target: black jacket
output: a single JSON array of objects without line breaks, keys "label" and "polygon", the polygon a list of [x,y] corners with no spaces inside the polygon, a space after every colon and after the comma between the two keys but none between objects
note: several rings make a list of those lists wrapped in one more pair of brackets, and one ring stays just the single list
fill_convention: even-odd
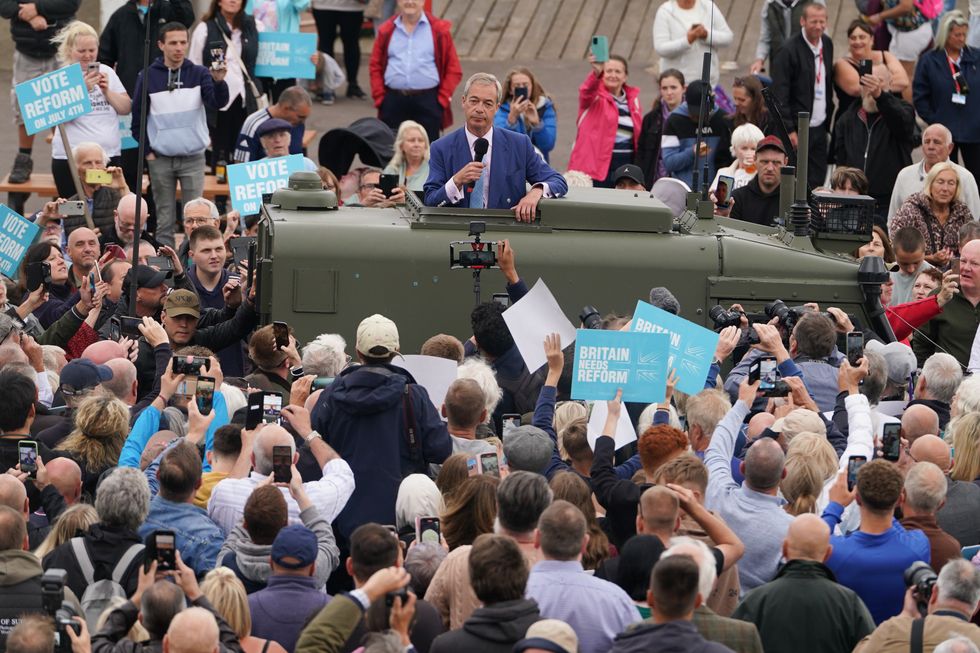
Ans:
[{"label": "black jacket", "polygon": [[20,19],[18,15],[22,0],[0,0],[0,17],[10,20],[11,34],[16,50],[31,57],[45,59],[55,56],[58,47],[52,43],[52,38],[62,29],[75,18],[76,13],[80,6],[82,0],[45,0],[35,2],[38,13],[45,18],[48,28],[36,32],[29,23]]},{"label": "black jacket", "polygon": [[520,599],[490,605],[477,609],[464,623],[461,629],[446,632],[435,639],[429,653],[455,653],[464,651],[468,653],[510,653],[515,643],[523,638],[530,625],[542,619],[537,604],[533,599]]},{"label": "black jacket", "polygon": [[614,466],[615,443],[612,437],[604,436],[596,439],[593,461],[590,471],[591,485],[596,499],[606,510],[606,529],[613,544],[621,548],[629,538],[636,534],[636,525],[637,507],[642,493],[653,484],[639,485],[631,481],[618,478]]},{"label": "black jacket", "polygon": [[[241,58],[250,77],[255,78],[254,72],[258,50],[258,31],[254,17],[243,13],[241,27]],[[212,63],[211,48],[216,46],[226,50],[225,38],[231,40],[232,31],[222,15],[218,13],[206,23],[208,36],[202,55],[202,65],[210,69]]]},{"label": "black jacket", "polygon": [[729,217],[766,226],[773,226],[775,218],[779,216],[779,190],[778,186],[772,193],[767,194],[762,191],[757,176],[751,179],[748,184],[739,188],[732,192],[734,203]]},{"label": "black jacket", "polygon": [[[814,98],[814,88],[817,60],[801,32],[797,30],[795,35],[780,50],[772,62],[772,88],[787,130],[790,134],[797,130],[797,113],[802,112],[812,112]],[[833,114],[833,41],[825,34],[822,38],[824,68],[821,81],[824,85],[827,105],[825,126],[829,127],[830,119]]]},{"label": "black jacket", "polygon": [[837,165],[855,167],[865,172],[869,180],[869,194],[879,201],[879,206],[887,209],[897,176],[902,169],[912,163],[911,152],[918,145],[921,137],[917,128],[913,105],[890,93],[883,92],[877,101],[879,113],[867,115],[863,110],[860,102],[853,103],[841,116],[834,128],[836,161]]},{"label": "black jacket", "polygon": [[[137,75],[142,69],[145,32],[144,18],[137,8],[138,0],[129,0],[126,4],[115,11],[110,17],[100,37],[98,58],[102,63],[115,68],[117,74],[130,96],[134,94]],[[159,28],[169,22],[178,22],[190,28],[195,20],[194,8],[191,0],[154,0],[150,17],[150,62],[154,61],[161,53],[157,45]],[[133,97],[133,102],[138,102],[138,98]]]},{"label": "black jacket", "polygon": [[[139,610],[132,602],[128,601],[110,612],[102,629],[92,634],[91,643],[92,653],[159,653],[162,649],[162,640],[156,639],[139,642],[128,639],[129,630],[138,622]],[[237,636],[227,623],[203,595],[190,602],[190,607],[200,607],[212,613],[219,627],[219,653],[241,653],[242,650]]]},{"label": "black jacket", "polygon": [[838,584],[832,571],[822,563],[808,560],[790,560],[779,571],[775,579],[749,592],[731,616],[757,625],[765,651],[791,651],[795,653],[849,653],[859,641],[874,630],[874,623],[868,610],[858,595],[850,589]]},{"label": "black jacket", "polygon": [[673,653],[677,652],[694,653],[732,653],[730,649],[724,645],[706,640],[699,632],[692,621],[673,621],[657,625],[648,619],[630,628],[616,637],[611,653]]},{"label": "black jacket", "polygon": [[657,179],[657,173],[660,161],[661,142],[665,125],[664,114],[665,107],[662,100],[658,100],[651,111],[644,115],[634,163],[642,169],[648,191]]},{"label": "black jacket", "polygon": [[[106,232],[110,227],[114,228],[115,221],[114,213],[121,197],[120,192],[114,188],[102,186],[93,194],[91,211],[94,225],[101,232]],[[77,228],[87,226],[84,216],[72,216],[63,218],[63,227],[67,236]],[[74,200],[85,199],[80,198],[77,194],[68,199]]]}]

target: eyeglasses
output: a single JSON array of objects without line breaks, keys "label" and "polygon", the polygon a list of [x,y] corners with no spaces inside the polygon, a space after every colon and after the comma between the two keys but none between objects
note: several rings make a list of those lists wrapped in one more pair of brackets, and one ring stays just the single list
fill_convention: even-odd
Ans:
[{"label": "eyeglasses", "polygon": [[[198,224],[202,225],[205,224],[213,223],[215,219],[208,217],[184,217],[184,223],[192,225]],[[135,229],[135,222],[130,227]]]},{"label": "eyeglasses", "polygon": [[365,183],[360,186],[361,191],[362,190],[368,190],[373,189],[380,188],[380,184],[376,183]]}]

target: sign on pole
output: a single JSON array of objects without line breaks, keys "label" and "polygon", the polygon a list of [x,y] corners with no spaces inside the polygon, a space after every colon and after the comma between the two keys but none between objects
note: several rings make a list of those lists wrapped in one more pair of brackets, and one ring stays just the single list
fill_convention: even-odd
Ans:
[{"label": "sign on pole", "polygon": [[44,130],[75,119],[92,111],[91,102],[80,64],[76,63],[19,84],[14,89],[27,134],[32,135]]},{"label": "sign on pole", "polygon": [[258,38],[258,51],[255,69],[255,77],[269,77],[275,79],[315,79],[316,69],[310,58],[316,52],[317,42],[317,35],[313,33],[292,33],[260,32]]},{"label": "sign on pole", "polygon": [[632,321],[632,332],[645,333],[660,333],[669,335],[669,352],[668,369],[676,369],[678,378],[677,389],[688,394],[695,394],[704,389],[705,382],[715,351],[719,337],[717,333],[639,300]]},{"label": "sign on pole", "polygon": [[303,156],[298,154],[288,156],[262,159],[228,166],[227,171],[232,207],[243,215],[253,215],[259,213],[263,195],[273,193],[280,188],[287,186],[289,177],[292,173],[304,170]]},{"label": "sign on pole", "polygon": [[622,401],[653,403],[663,400],[666,394],[668,351],[668,339],[665,335],[644,333],[579,329],[576,338],[572,388],[572,398],[586,400],[609,400],[614,398],[617,389],[623,388]]},{"label": "sign on pole", "polygon": [[29,247],[33,242],[40,230],[39,226],[4,205],[0,203],[0,273],[12,278],[16,276],[17,271]]}]

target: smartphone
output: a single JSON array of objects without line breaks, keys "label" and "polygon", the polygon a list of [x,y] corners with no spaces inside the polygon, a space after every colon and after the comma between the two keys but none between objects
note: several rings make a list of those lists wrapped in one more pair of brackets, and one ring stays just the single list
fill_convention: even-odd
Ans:
[{"label": "smartphone", "polygon": [[111,243],[106,245],[104,249],[106,253],[111,253],[115,259],[122,260],[128,260],[125,252],[122,247],[115,243]]},{"label": "smartphone", "polygon": [[719,209],[727,209],[730,204],[731,193],[734,185],[734,178],[730,176],[720,175],[717,186],[715,191],[716,205]]},{"label": "smartphone", "polygon": [[441,526],[439,517],[435,516],[417,516],[415,525],[416,527],[416,542],[421,543],[430,542],[438,544],[440,543]]},{"label": "smartphone", "polygon": [[282,395],[274,392],[264,392],[262,399],[262,419],[267,423],[272,423],[281,424]]},{"label": "smartphone", "polygon": [[324,389],[333,383],[336,377],[317,377],[313,382],[311,387],[312,391]]},{"label": "smartphone", "polygon": [[868,59],[864,59],[860,61],[858,71],[860,76],[871,75],[873,71],[873,64],[872,60]]},{"label": "smartphone", "polygon": [[490,453],[479,454],[480,473],[490,475],[499,478],[500,474],[498,455],[495,451]]},{"label": "smartphone", "polygon": [[847,469],[847,478],[848,490],[852,491],[856,484],[858,471],[867,461],[866,456],[850,456]]},{"label": "smartphone", "polygon": [[510,307],[511,303],[509,294],[505,293],[494,293],[492,296],[492,301],[497,303],[505,307]]},{"label": "smartphone", "polygon": [[292,476],[291,468],[292,462],[292,449],[288,446],[273,446],[273,481],[276,483],[290,483]]},{"label": "smartphone", "polygon": [[142,325],[142,318],[126,316],[121,316],[119,320],[120,330],[120,335],[123,337],[138,338],[142,335],[139,330],[139,326]]},{"label": "smartphone", "polygon": [[[205,357],[174,355],[172,359],[171,372],[176,375],[181,374],[196,376],[200,375],[202,368],[210,372],[210,360]],[[122,318],[125,319],[140,319],[138,318]]]},{"label": "smartphone", "polygon": [[264,393],[263,391],[249,393],[247,397],[247,406],[246,419],[244,428],[247,430],[253,430],[263,421],[263,401]]},{"label": "smartphone", "polygon": [[847,334],[846,339],[846,346],[847,358],[850,365],[855,367],[859,365],[861,359],[864,355],[864,336],[863,332],[857,331],[852,331]]},{"label": "smartphone", "polygon": [[523,86],[514,88],[513,94],[515,99],[528,99],[528,88]]},{"label": "smartphone", "polygon": [[212,377],[200,376],[197,381],[197,385],[195,391],[195,398],[199,412],[203,415],[209,415],[213,407],[213,398],[215,387],[215,379]]},{"label": "smartphone", "polygon": [[386,197],[391,197],[395,188],[397,187],[399,178],[397,174],[381,174],[380,176],[379,187]]},{"label": "smartphone", "polygon": [[58,214],[62,216],[80,216],[85,214],[85,201],[68,200],[58,205],[57,210]]},{"label": "smartphone", "polygon": [[751,384],[759,381],[761,377],[761,371],[760,361],[756,360],[750,366],[748,373],[748,382]]},{"label": "smartphone", "polygon": [[147,258],[147,265],[154,267],[161,271],[174,271],[173,261],[170,257],[162,256],[151,256]]},{"label": "smartphone", "polygon": [[109,339],[113,341],[117,342],[122,338],[121,329],[121,323],[119,317],[111,316],[109,323]]},{"label": "smartphone", "polygon": [[758,366],[757,377],[760,382],[759,390],[764,391],[773,389],[779,379],[779,373],[776,361],[774,357],[764,357],[757,360]]},{"label": "smartphone", "polygon": [[46,262],[42,261],[40,262],[28,263],[26,267],[26,287],[28,292],[32,292],[41,286],[45,284],[45,278],[50,279],[50,264]]},{"label": "smartphone", "polygon": [[100,72],[100,66],[98,62],[90,62],[87,66],[87,73]]},{"label": "smartphone", "polygon": [[467,470],[468,476],[474,476],[480,473],[478,462],[475,457],[468,457],[467,460]]},{"label": "smartphone", "polygon": [[273,327],[276,349],[280,350],[288,346],[290,341],[288,324],[286,322],[278,321],[273,322]]},{"label": "smartphone", "polygon": [[230,239],[230,246],[232,250],[233,260],[236,267],[240,265],[243,262],[247,261],[249,252],[249,244],[256,241],[256,237],[250,236],[244,237],[237,237]]},{"label": "smartphone", "polygon": [[503,432],[506,434],[510,430],[518,428],[521,424],[522,415],[518,414],[504,414],[502,417]]},{"label": "smartphone", "polygon": [[21,472],[25,472],[32,478],[36,478],[38,451],[37,441],[25,440],[18,441],[18,458]]},{"label": "smartphone", "polygon": [[895,462],[899,460],[901,451],[901,423],[888,423],[883,425],[882,446],[882,457],[891,462]]},{"label": "smartphone", "polygon": [[594,57],[596,63],[603,63],[609,60],[609,53],[608,40],[606,36],[594,35],[591,41],[591,52]]},{"label": "smartphone", "polygon": [[960,272],[960,258],[953,258],[950,262],[950,271],[959,276]]},{"label": "smartphone", "polygon": [[85,176],[85,183],[90,184],[109,185],[113,183],[112,174],[104,170],[91,169],[86,171]]},{"label": "smartphone", "polygon": [[96,277],[95,272],[91,272],[89,275],[90,293],[94,296],[96,292]]},{"label": "smartphone", "polygon": [[176,570],[175,539],[175,533],[172,531],[159,530],[154,532],[153,536],[154,542],[155,558],[157,562],[157,571],[171,571]]}]

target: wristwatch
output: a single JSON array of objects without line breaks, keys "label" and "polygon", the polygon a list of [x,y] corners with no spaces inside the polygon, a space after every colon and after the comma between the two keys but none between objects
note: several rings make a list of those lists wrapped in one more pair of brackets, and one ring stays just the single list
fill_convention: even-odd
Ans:
[{"label": "wristwatch", "polygon": [[316,430],[312,430],[309,435],[305,436],[305,443],[310,444],[314,438],[318,438],[322,439],[322,437]]}]

